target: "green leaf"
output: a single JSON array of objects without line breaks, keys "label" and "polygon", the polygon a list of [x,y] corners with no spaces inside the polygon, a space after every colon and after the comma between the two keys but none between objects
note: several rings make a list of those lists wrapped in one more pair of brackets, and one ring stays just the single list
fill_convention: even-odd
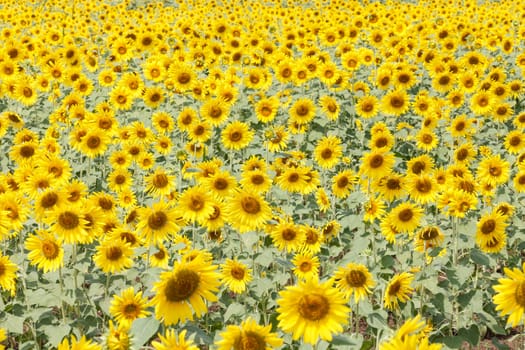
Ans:
[{"label": "green leaf", "polygon": [[256,263],[262,265],[260,266],[266,267],[270,266],[273,261],[273,257],[272,250],[268,249],[265,249],[255,260]]},{"label": "green leaf", "polygon": [[469,342],[470,344],[474,346],[478,345],[480,338],[480,332],[478,327],[474,324],[472,324],[468,329],[466,328],[461,328],[458,333],[458,336]]},{"label": "green leaf", "polygon": [[134,343],[137,347],[142,347],[147,341],[153,337],[158,330],[160,324],[158,320],[152,316],[147,318],[141,318],[134,320],[130,329],[130,333],[133,337]]},{"label": "green leaf", "polygon": [[497,349],[502,350],[511,350],[511,348],[505,344],[498,342],[500,341],[496,338],[492,338],[492,343]]},{"label": "green leaf", "polygon": [[228,321],[233,315],[239,315],[237,316],[243,315],[245,311],[245,307],[241,304],[237,303],[233,303],[229,305],[225,313],[224,314],[224,321]]},{"label": "green leaf", "polygon": [[386,255],[381,258],[381,262],[383,266],[384,267],[386,268],[394,266],[395,262],[395,260],[392,256]]},{"label": "green leaf", "polygon": [[470,256],[473,262],[479,265],[487,266],[490,265],[490,260],[484,253],[479,250],[475,248],[474,247],[471,251]]},{"label": "green leaf", "polygon": [[62,324],[59,325],[53,325],[43,326],[42,329],[45,332],[49,339],[49,342],[55,347],[57,347],[60,342],[64,339],[64,337],[68,336],[72,328],[68,325]]},{"label": "green leaf", "polygon": [[25,317],[15,316],[17,315],[8,314],[4,324],[3,327],[13,333],[19,334],[23,334],[24,330],[24,325]]},{"label": "green leaf", "polygon": [[445,345],[450,348],[454,349],[458,349],[460,348],[462,344],[464,339],[462,337],[458,336],[447,336],[449,337],[444,337],[442,340]]},{"label": "green leaf", "polygon": [[340,334],[342,335],[334,335],[331,344],[336,345],[347,345],[352,346],[352,348],[356,349],[360,348],[363,342],[363,338],[362,335],[358,334],[346,335]]}]

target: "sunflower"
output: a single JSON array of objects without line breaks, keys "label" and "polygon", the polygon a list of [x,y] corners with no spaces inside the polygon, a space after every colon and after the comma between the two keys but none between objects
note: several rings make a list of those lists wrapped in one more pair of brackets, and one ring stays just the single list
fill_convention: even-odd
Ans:
[{"label": "sunflower", "polygon": [[173,191],[175,184],[175,176],[171,174],[166,170],[160,167],[152,173],[144,177],[146,188],[146,192],[151,194],[155,197],[167,196]]},{"label": "sunflower", "polygon": [[358,99],[355,109],[357,115],[363,118],[371,118],[375,116],[379,111],[379,101],[376,96],[372,95],[367,95]]},{"label": "sunflower", "polygon": [[410,105],[409,97],[405,90],[397,89],[399,90],[394,90],[389,92],[383,97],[381,101],[382,107],[383,112],[390,115],[399,116],[405,113],[408,109]]},{"label": "sunflower", "polygon": [[338,198],[343,199],[349,196],[354,186],[357,182],[357,178],[354,172],[350,169],[346,169],[339,172],[332,178],[332,187],[331,185],[332,193]]},{"label": "sunflower", "polygon": [[418,175],[431,172],[434,166],[434,159],[427,154],[423,154],[420,156],[412,158],[406,163],[407,169],[407,175],[413,174]]},{"label": "sunflower", "polygon": [[271,332],[271,325],[265,326],[258,325],[250,316],[242,322],[240,326],[228,325],[225,331],[221,332],[220,336],[222,339],[215,343],[217,350],[234,350],[238,349],[247,350],[269,350],[282,346],[283,340],[279,338],[277,334]]},{"label": "sunflower", "polygon": [[212,198],[207,190],[197,186],[186,189],[181,195],[178,200],[178,205],[177,210],[181,217],[188,222],[195,222],[202,223],[213,214],[214,210],[212,203]]},{"label": "sunflower", "polygon": [[519,268],[514,268],[510,269],[505,266],[504,270],[506,277],[498,279],[498,284],[492,287],[496,293],[493,297],[493,301],[496,306],[496,311],[499,311],[502,316],[508,316],[507,325],[514,327],[518,326],[522,319],[525,311],[525,263],[523,263],[521,271]]},{"label": "sunflower", "polygon": [[419,225],[423,214],[423,209],[410,202],[404,202],[406,203],[401,203],[391,210],[388,216],[392,224],[398,232],[411,232],[415,230]]},{"label": "sunflower", "polygon": [[14,144],[9,154],[10,158],[18,165],[22,165],[26,164],[31,165],[37,157],[37,153],[38,145],[34,142],[22,142],[24,143]]},{"label": "sunflower", "polygon": [[209,189],[217,198],[223,199],[227,197],[232,194],[235,189],[237,185],[236,179],[229,171],[225,170],[218,170],[211,174],[207,177],[203,178],[199,181]]},{"label": "sunflower", "polygon": [[251,270],[244,264],[236,260],[228,259],[221,266],[221,281],[228,289],[234,293],[239,294],[243,293],[246,289],[246,285],[252,280]]},{"label": "sunflower", "polygon": [[80,339],[77,340],[76,336],[72,335],[70,339],[64,338],[58,346],[57,350],[80,350],[78,349],[87,350],[102,350],[102,346],[92,342],[91,340],[87,340],[84,334]]},{"label": "sunflower", "polygon": [[128,170],[120,168],[114,170],[108,175],[107,180],[108,188],[112,191],[118,193],[122,192],[124,190],[131,188],[132,184],[132,175]]},{"label": "sunflower", "polygon": [[427,174],[413,175],[407,176],[407,189],[411,198],[417,203],[421,204],[425,204],[430,203],[434,201],[438,193],[438,186],[435,177],[427,173]]},{"label": "sunflower", "polygon": [[260,170],[252,170],[254,171],[249,171],[241,173],[241,178],[240,183],[243,188],[251,188],[256,192],[262,194],[267,192],[271,189],[272,183],[272,179],[268,175],[266,171]]},{"label": "sunflower", "polygon": [[394,275],[392,279],[389,282],[385,290],[384,299],[384,304],[386,308],[391,309],[395,309],[399,308],[399,302],[405,302],[409,300],[410,296],[414,290],[410,285],[414,279],[414,274],[407,272],[402,272],[402,273]]},{"label": "sunflower", "polygon": [[301,229],[301,227],[297,225],[291,220],[282,220],[275,225],[270,226],[269,235],[272,239],[273,243],[279,250],[283,250],[288,252],[299,251],[304,244],[306,238],[305,231]]},{"label": "sunflower", "polygon": [[494,105],[496,101],[493,95],[486,91],[482,90],[472,95],[470,102],[470,108],[473,113],[478,115],[485,116],[490,114],[493,110]]},{"label": "sunflower", "polygon": [[106,345],[108,350],[127,350],[131,348],[132,342],[132,338],[129,333],[130,327],[119,324],[115,325],[112,320],[109,320],[109,325],[107,333],[103,338],[102,342]]},{"label": "sunflower", "polygon": [[159,244],[171,234],[176,233],[179,229],[179,224],[182,224],[183,220],[176,215],[176,210],[170,207],[167,202],[160,202],[153,204],[152,208],[147,207],[139,209],[139,221],[137,224],[137,228],[141,237],[145,239],[148,244],[154,243]]},{"label": "sunflower", "polygon": [[433,248],[438,247],[442,244],[444,240],[444,236],[439,227],[435,226],[429,226],[423,228],[417,232],[414,243],[415,245],[415,250],[419,252],[425,252],[429,249]]},{"label": "sunflower", "polygon": [[133,287],[129,287],[121,292],[119,295],[114,295],[109,308],[109,313],[119,324],[129,328],[135,319],[147,317],[150,313],[147,309],[149,305],[148,299],[142,296],[142,291],[135,292]]},{"label": "sunflower", "polygon": [[316,344],[320,338],[323,340],[330,342],[334,333],[339,333],[343,331],[343,325],[347,324],[350,310],[345,304],[346,302],[343,294],[336,289],[332,287],[329,281],[322,283],[315,279],[304,281],[300,281],[297,285],[289,286],[284,290],[279,293],[280,297],[277,301],[278,306],[277,313],[278,326],[286,333],[292,333],[292,339],[297,340],[302,336],[305,343]]},{"label": "sunflower", "polygon": [[479,247],[483,246],[487,243],[491,243],[496,240],[501,241],[505,234],[505,230],[508,225],[506,221],[507,217],[503,215],[497,211],[491,211],[493,212],[483,214],[478,221],[475,239]]},{"label": "sunflower", "polygon": [[307,124],[314,119],[316,112],[315,104],[313,103],[311,99],[305,98],[298,98],[294,103],[289,110],[290,120],[300,125]]},{"label": "sunflower", "polygon": [[319,97],[319,101],[322,110],[328,118],[328,119],[333,121],[338,119],[341,110],[340,106],[335,98],[331,96],[326,95]]},{"label": "sunflower", "polygon": [[226,217],[231,226],[242,233],[263,228],[268,220],[271,218],[271,209],[268,203],[257,193],[249,189],[238,189],[229,198],[226,204]]},{"label": "sunflower", "polygon": [[353,294],[356,305],[361,299],[365,299],[371,292],[371,290],[376,284],[371,274],[365,265],[350,263],[345,266],[338,269],[330,279],[331,284],[335,284],[336,288],[342,292],[347,300],[349,300]]},{"label": "sunflower", "polygon": [[200,109],[201,116],[206,120],[213,126],[221,126],[228,118],[230,112],[228,104],[222,99],[214,98],[216,99],[209,99],[203,103]]},{"label": "sunflower", "polygon": [[361,159],[361,165],[360,172],[372,179],[384,177],[390,173],[395,162],[395,156],[390,153],[386,153],[375,150],[365,154]]},{"label": "sunflower", "polygon": [[199,317],[208,312],[205,301],[217,301],[216,293],[220,285],[220,275],[216,272],[217,266],[211,264],[211,260],[204,259],[201,257],[197,257],[190,261],[175,261],[172,271],[165,271],[160,274],[160,280],[154,284],[153,289],[155,296],[151,299],[151,303],[155,308],[155,317],[167,326],[188,320],[193,320],[194,314]]},{"label": "sunflower", "polygon": [[279,100],[277,96],[273,96],[268,98],[263,98],[255,104],[255,108],[256,116],[258,120],[264,123],[268,123],[274,120],[279,108]]},{"label": "sunflower", "polygon": [[516,174],[513,179],[514,188],[516,192],[522,193],[525,192],[525,169],[520,169]]},{"label": "sunflower", "polygon": [[134,97],[132,93],[124,86],[119,85],[113,89],[110,93],[110,102],[112,106],[119,110],[130,110],[132,106]]},{"label": "sunflower", "polygon": [[418,132],[416,136],[416,144],[417,148],[421,149],[427,152],[431,151],[432,150],[437,147],[439,140],[438,136],[432,131],[426,128],[424,128]]},{"label": "sunflower", "polygon": [[18,269],[17,265],[10,260],[8,256],[4,256],[0,255],[0,286],[2,289],[10,292],[11,296],[14,296],[16,292],[16,273]]},{"label": "sunflower", "polygon": [[437,343],[429,343],[428,334],[432,329],[428,324],[421,320],[419,313],[416,317],[409,319],[398,329],[391,339],[382,342],[379,347],[380,350],[415,349],[424,350],[441,350],[443,344]]},{"label": "sunflower", "polygon": [[391,150],[394,145],[395,139],[390,131],[386,130],[385,132],[377,132],[372,134],[369,142],[369,146],[373,151],[377,151],[385,153]]},{"label": "sunflower", "polygon": [[320,262],[318,257],[309,252],[301,252],[294,255],[294,257],[291,261],[294,266],[293,272],[299,279],[306,280],[318,277],[319,272]]},{"label": "sunflower", "polygon": [[383,177],[376,179],[372,183],[372,187],[375,191],[379,192],[384,199],[391,202],[404,196],[407,192],[407,182],[405,176],[396,172],[392,172],[387,175]]},{"label": "sunflower", "polygon": [[301,193],[306,188],[307,184],[307,169],[301,166],[296,168],[292,167],[286,169],[275,178],[275,183],[280,186],[283,190],[294,193]]},{"label": "sunflower", "polygon": [[145,104],[149,107],[155,109],[159,107],[164,101],[165,99],[164,92],[163,88],[159,87],[148,87],[143,90],[142,98]]},{"label": "sunflower", "polygon": [[463,190],[446,190],[439,196],[438,201],[438,207],[440,207],[439,203],[440,203],[443,199],[448,207],[447,215],[449,215],[462,218],[466,216],[467,211],[476,208],[478,201],[476,194],[476,192],[470,193]]},{"label": "sunflower", "polygon": [[493,155],[486,157],[479,162],[477,172],[477,177],[480,182],[485,182],[491,185],[495,186],[503,184],[507,182],[510,176],[510,163],[506,160],[501,158],[500,155]]},{"label": "sunflower", "polygon": [[173,329],[169,329],[165,331],[164,335],[158,334],[159,341],[154,340],[151,344],[155,350],[170,350],[174,349],[181,350],[198,350],[199,348],[194,344],[193,340],[186,339],[186,335],[187,331],[183,329],[178,335]]},{"label": "sunflower", "polygon": [[55,207],[48,215],[48,220],[52,223],[51,228],[51,232],[55,234],[67,244],[74,243],[83,243],[87,238],[87,231],[86,231],[88,222],[84,217],[81,208],[74,206],[65,206],[65,205],[59,208]]},{"label": "sunflower", "polygon": [[62,246],[62,242],[53,234],[49,231],[45,230],[38,230],[36,233],[25,239],[25,248],[29,251],[28,256],[31,265],[35,265],[45,273],[51,271],[55,271],[63,266],[64,250]]},{"label": "sunflower", "polygon": [[110,140],[106,132],[96,129],[90,129],[82,139],[79,145],[79,149],[82,153],[90,158],[94,158],[104,154],[109,146]]},{"label": "sunflower", "polygon": [[233,121],[224,128],[221,134],[221,140],[223,144],[226,149],[240,150],[248,146],[252,140],[254,135],[254,131],[250,130],[249,125],[243,122],[239,121]]},{"label": "sunflower", "polygon": [[364,211],[363,220],[366,222],[372,222],[376,219],[379,219],[385,215],[385,211],[386,205],[383,199],[379,197],[370,197],[364,204]]},{"label": "sunflower", "polygon": [[105,273],[109,273],[113,274],[116,272],[120,272],[131,267],[133,264],[133,251],[130,245],[123,240],[105,239],[96,247],[97,253],[93,256],[93,260],[97,266]]},{"label": "sunflower", "polygon": [[327,169],[331,169],[339,163],[339,159],[343,154],[342,150],[341,141],[337,136],[326,136],[319,140],[314,150],[314,159],[322,168]]},{"label": "sunflower", "polygon": [[522,152],[525,146],[525,134],[520,130],[511,130],[505,137],[504,146],[507,151],[512,154],[518,154]]}]

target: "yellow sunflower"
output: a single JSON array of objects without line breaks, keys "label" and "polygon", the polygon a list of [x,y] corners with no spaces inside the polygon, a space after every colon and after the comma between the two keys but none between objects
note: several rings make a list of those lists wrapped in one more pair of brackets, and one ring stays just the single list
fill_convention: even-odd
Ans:
[{"label": "yellow sunflower", "polygon": [[337,136],[326,136],[319,140],[314,150],[314,157],[315,161],[319,164],[319,166],[325,169],[331,169],[339,163],[339,159],[343,154],[342,150],[341,141]]},{"label": "yellow sunflower", "polygon": [[39,230],[34,234],[25,239],[25,248],[29,251],[28,256],[31,265],[35,265],[44,272],[55,271],[59,269],[63,265],[64,251],[61,241],[54,236],[51,232],[44,230]]},{"label": "yellow sunflower", "polygon": [[293,271],[294,275],[300,279],[305,280],[313,278],[318,278],[319,272],[320,263],[319,258],[311,253],[307,252],[302,252],[294,255],[294,257],[291,261],[294,266]]},{"label": "yellow sunflower", "polygon": [[239,294],[243,293],[246,289],[247,284],[252,280],[251,270],[244,264],[236,260],[228,259],[221,266],[221,278],[222,284],[226,286],[228,289],[234,293]]},{"label": "yellow sunflower", "polygon": [[152,205],[152,207],[140,208],[139,211],[139,221],[136,227],[141,236],[148,244],[155,243],[160,244],[164,240],[179,230],[179,224],[183,224],[183,221],[177,214],[175,209],[171,207],[167,202],[159,202]]},{"label": "yellow sunflower", "polygon": [[514,327],[519,325],[525,312],[525,262],[524,262],[521,270],[518,268],[512,268],[512,269],[505,267],[504,270],[506,278],[500,278],[497,285],[493,286],[493,288],[496,292],[492,299],[496,307],[496,311],[499,311],[502,316],[508,316],[507,325]]},{"label": "yellow sunflower", "polygon": [[0,287],[4,290],[9,291],[11,296],[14,296],[16,292],[16,273],[18,269],[17,265],[10,260],[8,256],[4,256],[0,255]]},{"label": "yellow sunflower", "polygon": [[313,345],[320,339],[330,342],[334,334],[343,332],[343,325],[347,325],[350,309],[345,305],[346,301],[343,294],[335,288],[332,287],[329,281],[322,283],[315,279],[305,281],[300,281],[297,285],[289,286],[279,293],[280,297],[277,301],[277,319],[279,322],[278,326],[286,333],[292,333],[292,339],[297,340],[302,337],[304,342]]},{"label": "yellow sunflower", "polygon": [[150,313],[147,309],[149,304],[148,299],[142,296],[142,291],[135,293],[134,288],[130,287],[121,292],[119,295],[114,295],[109,308],[109,313],[119,324],[129,328],[135,319],[147,317]]},{"label": "yellow sunflower", "polygon": [[365,154],[361,159],[361,165],[360,172],[369,177],[373,179],[378,178],[384,177],[390,173],[395,163],[395,156],[391,153],[386,153],[375,150]]},{"label": "yellow sunflower", "polygon": [[221,136],[221,140],[223,144],[226,149],[240,150],[248,146],[252,140],[254,135],[254,131],[250,130],[249,125],[243,122],[239,121],[234,121],[227,125],[222,131]]},{"label": "yellow sunflower", "polygon": [[150,303],[155,306],[155,317],[160,320],[167,326],[188,320],[193,320],[195,314],[198,318],[209,311],[205,303],[205,301],[217,301],[216,293],[220,285],[220,275],[216,272],[217,266],[213,265],[210,261],[198,256],[190,261],[175,261],[172,271],[166,271],[161,273],[159,282],[154,283],[153,290],[155,294]]},{"label": "yellow sunflower", "polygon": [[72,335],[70,339],[64,338],[58,346],[57,350],[76,350],[80,349],[85,350],[102,350],[102,346],[99,345],[90,340],[86,340],[85,334],[79,339],[77,340],[76,336]]},{"label": "yellow sunflower", "polygon": [[240,326],[232,325],[227,326],[225,331],[221,332],[220,336],[222,339],[215,343],[217,350],[255,349],[260,350],[270,350],[281,346],[283,342],[276,333],[271,332],[271,325],[265,326],[260,325],[249,316],[247,319],[242,322]]},{"label": "yellow sunflower", "polygon": [[275,225],[270,226],[269,234],[272,239],[273,243],[279,250],[283,250],[289,252],[298,251],[303,245],[306,239],[306,236],[304,230],[302,230],[300,226],[296,225],[293,221],[289,220],[283,220]]},{"label": "yellow sunflower", "polygon": [[296,123],[300,125],[307,124],[315,117],[316,111],[315,105],[311,99],[305,98],[301,98],[296,100],[289,110],[291,121]]},{"label": "yellow sunflower", "polygon": [[353,293],[356,305],[361,299],[365,299],[371,292],[371,290],[376,284],[371,274],[365,265],[350,263],[345,266],[338,269],[330,279],[331,283],[335,285],[344,295],[349,301]]},{"label": "yellow sunflower", "polygon": [[392,224],[398,232],[406,232],[408,233],[413,231],[419,226],[421,219],[423,215],[423,209],[410,202],[404,202],[406,203],[401,203],[392,209],[388,216]]},{"label": "yellow sunflower", "polygon": [[231,226],[242,233],[263,228],[268,220],[271,218],[272,213],[269,204],[257,193],[248,189],[238,189],[228,199],[226,205],[226,217]]},{"label": "yellow sunflower", "polygon": [[133,250],[130,245],[130,244],[123,240],[105,239],[96,247],[97,253],[93,256],[93,260],[97,266],[105,273],[109,273],[113,274],[116,272],[120,272],[131,267],[133,264]]},{"label": "yellow sunflower", "polygon": [[171,350],[175,349],[180,350],[198,350],[199,348],[194,344],[193,340],[186,339],[186,335],[187,331],[183,329],[178,335],[173,329],[169,329],[165,331],[164,335],[158,333],[159,341],[154,340],[151,344],[155,350]]},{"label": "yellow sunflower", "polygon": [[410,297],[414,289],[410,286],[413,281],[414,277],[412,273],[407,272],[403,272],[399,274],[396,274],[389,282],[385,290],[384,299],[384,304],[386,308],[391,309],[395,309],[399,308],[399,302],[405,303]]},{"label": "yellow sunflower", "polygon": [[480,182],[485,182],[491,185],[495,186],[503,184],[507,182],[510,176],[510,163],[506,160],[501,158],[499,154],[497,155],[493,155],[486,157],[479,162],[477,170],[477,177]]}]

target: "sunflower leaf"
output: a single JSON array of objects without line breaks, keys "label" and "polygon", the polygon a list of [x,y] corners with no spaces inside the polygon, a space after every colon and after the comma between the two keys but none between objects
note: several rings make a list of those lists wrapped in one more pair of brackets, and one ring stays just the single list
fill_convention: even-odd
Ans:
[{"label": "sunflower leaf", "polygon": [[134,320],[134,321],[130,329],[130,333],[133,337],[135,345],[140,347],[145,344],[148,340],[152,338],[158,330],[160,324],[158,320],[152,316],[147,318],[141,318]]}]

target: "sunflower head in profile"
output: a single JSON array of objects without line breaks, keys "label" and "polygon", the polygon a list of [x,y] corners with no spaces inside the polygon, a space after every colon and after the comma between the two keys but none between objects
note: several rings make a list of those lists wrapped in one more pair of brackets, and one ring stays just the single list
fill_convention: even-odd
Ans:
[{"label": "sunflower head in profile", "polygon": [[166,326],[189,320],[193,320],[194,314],[199,317],[207,312],[205,301],[213,301],[217,300],[216,293],[220,284],[220,274],[216,272],[217,266],[213,265],[211,260],[198,257],[192,260],[180,261],[175,262],[172,270],[161,273],[160,280],[154,284],[153,291],[156,293],[151,302],[155,307],[155,317],[163,322]]},{"label": "sunflower head in profile", "polygon": [[10,292],[11,296],[14,296],[16,292],[16,273],[18,269],[17,265],[10,260],[8,256],[4,256],[0,255],[0,288]]},{"label": "sunflower head in profile", "polygon": [[280,297],[277,301],[278,306],[277,310],[278,314],[277,319],[279,322],[278,326],[285,332],[292,333],[292,337],[295,341],[302,337],[305,343],[316,344],[319,339],[327,341],[331,341],[334,333],[338,333],[343,331],[343,327],[348,321],[349,307],[345,305],[346,301],[343,294],[332,286],[329,281],[321,283],[315,278],[304,281],[300,281],[297,285],[289,286],[279,293]]},{"label": "sunflower head in profile", "polygon": [[499,311],[502,316],[508,316],[507,325],[514,327],[519,325],[523,318],[525,307],[525,263],[523,263],[521,271],[519,268],[504,268],[504,270],[506,277],[498,279],[498,284],[493,287],[496,292],[493,298],[493,301],[496,306],[496,311]]},{"label": "sunflower head in profile", "polygon": [[386,308],[391,309],[395,309],[399,308],[399,302],[406,302],[410,297],[414,289],[410,286],[414,278],[414,275],[408,272],[404,272],[395,275],[389,282],[386,288],[384,298],[384,303]]},{"label": "sunflower head in profile", "polygon": [[233,349],[252,350],[264,350],[276,348],[282,345],[283,341],[276,333],[271,332],[271,325],[265,326],[260,325],[250,317],[249,317],[238,326],[234,325],[229,325],[220,335],[222,339],[216,342],[217,350],[229,350]]}]

